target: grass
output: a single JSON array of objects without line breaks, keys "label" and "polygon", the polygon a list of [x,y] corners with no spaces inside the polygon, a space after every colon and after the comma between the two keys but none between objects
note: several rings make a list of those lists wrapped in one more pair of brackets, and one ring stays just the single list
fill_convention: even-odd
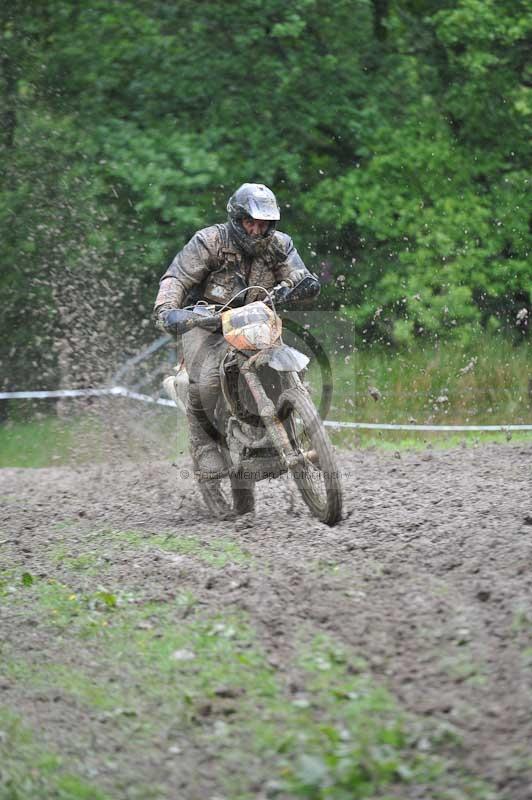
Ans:
[{"label": "grass", "polygon": [[329,429],[329,435],[334,445],[339,448],[352,450],[361,448],[376,449],[393,452],[410,450],[443,449],[477,447],[491,443],[502,444],[510,442],[532,442],[532,431],[521,431],[508,433],[486,432],[462,432],[458,435],[447,432],[436,432],[372,431],[362,430],[339,432]]},{"label": "grass", "polygon": [[43,417],[22,422],[4,423],[0,428],[0,467],[39,467],[52,466],[57,463],[65,463],[69,458],[73,450],[77,432],[80,421],[65,424],[61,419],[50,417]]},{"label": "grass", "polygon": [[501,425],[515,423],[532,424],[532,395],[528,384],[532,378],[532,363],[529,346],[525,343],[517,348],[504,339],[483,337],[464,350],[456,345],[427,346],[398,352],[392,355],[382,348],[375,347],[367,350],[357,350],[343,359],[333,359],[334,397],[330,415],[332,419],[356,420],[362,422],[438,424],[486,424]]},{"label": "grass", "polygon": [[63,759],[59,756],[48,752],[38,743],[29,728],[24,725],[19,715],[0,707],[0,800],[31,800],[35,798],[62,800],[110,800],[109,796],[64,768]]},{"label": "grass", "polygon": [[[109,530],[99,530],[89,535],[91,539],[96,539],[100,545],[126,545],[132,548],[139,548],[148,551],[159,550],[185,556],[193,556],[214,567],[222,568],[229,563],[241,564],[250,561],[250,555],[234,541],[224,535],[210,542],[205,541],[196,536],[178,535],[174,532],[164,533],[149,533],[131,530],[125,531],[111,529]],[[65,567],[76,570],[83,569],[93,570],[101,568],[102,558],[94,553],[93,549],[75,556],[71,556],[65,544],[57,546],[54,556],[57,563],[63,563]]]},{"label": "grass", "polygon": [[[331,361],[334,393],[329,419],[359,422],[440,425],[485,425],[532,424],[532,363],[529,347],[525,342],[518,348],[502,338],[485,337],[474,341],[465,351],[457,345],[426,346],[393,353],[382,347],[355,349],[343,358],[333,357]],[[532,432],[429,432],[374,430],[335,431],[328,429],[335,446],[348,448],[375,447],[392,450],[431,447],[453,447],[491,442],[532,441]],[[309,381],[318,397],[321,384],[319,370],[315,364],[310,372]]]},{"label": "grass", "polygon": [[[126,404],[116,400],[117,414],[113,414],[108,404],[63,418],[41,414],[38,410],[26,419],[9,421],[0,425],[0,467],[19,467],[40,468],[70,464],[75,465],[106,462],[112,459],[127,459],[144,462],[148,459],[171,459],[187,450],[186,426],[181,416],[181,425],[177,429],[171,410]],[[168,436],[169,420],[172,426],[172,436]],[[30,408],[35,409],[35,403]]]},{"label": "grass", "polygon": [[[530,349],[525,342],[518,348],[502,338],[485,336],[476,340],[465,350],[456,344],[418,347],[392,353],[381,347],[354,349],[346,356],[331,352],[334,395],[329,418],[347,421],[383,423],[456,424],[532,424],[531,366]],[[187,451],[186,426],[183,416],[178,417],[177,434],[172,412],[162,408],[141,406],[115,399],[67,419],[35,415],[36,403],[26,405],[31,414],[26,421],[4,423],[0,428],[0,466],[38,467],[107,460],[112,454],[143,461],[148,457],[170,459]],[[450,447],[465,442],[505,441],[508,434],[472,433],[379,432],[358,430],[331,433],[334,443],[341,447],[387,447],[393,449],[424,446],[428,443]],[[318,396],[321,379],[318,366],[314,364],[309,373],[309,381]],[[516,432],[511,435],[514,440],[532,440],[532,433]],[[173,436],[167,436],[170,423]]]},{"label": "grass", "polygon": [[169,534],[159,534],[150,537],[149,543],[163,550],[179,554],[195,556],[206,563],[214,567],[223,567],[229,563],[236,563],[240,564],[250,560],[249,554],[237,545],[237,543],[226,538],[221,538],[211,542],[204,542],[197,537],[189,536],[176,536],[174,532]]},{"label": "grass", "polygon": [[70,555],[70,552],[65,545],[59,545],[54,554],[54,560],[57,564],[62,565],[68,570],[73,571],[85,572],[92,575],[100,574],[108,568],[108,564],[100,554],[92,550],[75,556]]},{"label": "grass", "polygon": [[[48,638],[48,646],[36,652],[25,648],[23,641],[2,645],[2,673],[30,703],[36,694],[56,693],[69,709],[71,734],[68,756],[58,743],[55,755],[36,747],[27,725],[8,710],[0,718],[0,750],[4,757],[0,771],[0,800],[27,800],[36,796],[66,800],[106,800],[106,793],[85,780],[83,761],[71,754],[85,752],[88,742],[105,778],[105,789],[112,785],[111,796],[173,798],[170,785],[139,789],[143,779],[143,759],[160,758],[167,749],[216,753],[210,776],[223,796],[236,800],[252,800],[259,786],[271,797],[301,797],[310,800],[350,800],[393,797],[394,786],[423,786],[431,798],[464,797],[493,800],[489,788],[467,776],[455,774],[443,755],[448,742],[458,747],[455,731],[405,714],[387,690],[373,681],[363,657],[328,636],[316,635],[311,625],[302,628],[282,672],[272,667],[248,616],[230,606],[221,611],[204,608],[186,592],[166,601],[144,602],[143,597],[116,585],[101,586],[91,574],[92,562],[64,561],[60,565],[72,573],[62,581],[40,578],[12,569],[3,573],[0,589],[3,604],[14,617],[33,618],[32,628]],[[130,774],[106,772],[107,740],[137,766]],[[90,584],[85,591],[75,590],[80,570],[85,570]],[[123,541],[147,542],[159,549],[161,541],[139,539],[127,531]],[[195,559],[202,557],[189,540],[185,548]],[[288,685],[295,680],[297,692]]]}]

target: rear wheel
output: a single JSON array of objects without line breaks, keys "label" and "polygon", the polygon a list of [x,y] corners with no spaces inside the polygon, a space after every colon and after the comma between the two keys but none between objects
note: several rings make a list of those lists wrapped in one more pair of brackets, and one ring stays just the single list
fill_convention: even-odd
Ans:
[{"label": "rear wheel", "polygon": [[325,524],[333,526],[341,519],[342,507],[342,492],[338,468],[334,451],[320,417],[309,396],[303,389],[294,387],[282,392],[278,402],[278,416],[282,420],[293,450],[299,457],[299,462],[291,471],[303,499],[313,514]]},{"label": "rear wheel", "polygon": [[233,503],[233,511],[238,516],[245,514],[254,512],[255,504],[255,486],[253,481],[242,479],[235,476],[230,478],[232,499]]},{"label": "rear wheel", "polygon": [[253,481],[240,478],[236,475],[232,475],[227,479],[198,482],[200,492],[209,512],[217,519],[227,519],[245,514],[254,512],[255,502],[255,485]]},{"label": "rear wheel", "polygon": [[201,495],[209,513],[216,519],[222,520],[231,518],[233,515],[233,509],[227,492],[223,489],[221,480],[200,481],[198,484]]}]

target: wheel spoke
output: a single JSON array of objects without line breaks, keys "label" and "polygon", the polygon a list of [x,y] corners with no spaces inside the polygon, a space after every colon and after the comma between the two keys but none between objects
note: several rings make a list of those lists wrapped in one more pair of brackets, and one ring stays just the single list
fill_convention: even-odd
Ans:
[{"label": "wheel spoke", "polygon": [[309,396],[297,389],[287,389],[280,398],[278,408],[293,451],[298,457],[292,469],[292,474],[305,502],[313,513],[322,521],[330,525],[335,524],[341,517],[341,490],[334,452],[322,423]]}]

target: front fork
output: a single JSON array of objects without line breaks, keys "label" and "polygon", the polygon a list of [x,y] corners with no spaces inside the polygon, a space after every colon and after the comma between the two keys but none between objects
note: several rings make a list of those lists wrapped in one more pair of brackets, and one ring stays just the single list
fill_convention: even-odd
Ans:
[{"label": "front fork", "polygon": [[295,453],[286,431],[276,412],[275,405],[267,395],[255,371],[254,357],[251,357],[241,367],[241,373],[244,377],[257,406],[258,413],[262,420],[274,446],[277,451],[284,466],[288,469],[295,469],[302,461],[301,454]]}]

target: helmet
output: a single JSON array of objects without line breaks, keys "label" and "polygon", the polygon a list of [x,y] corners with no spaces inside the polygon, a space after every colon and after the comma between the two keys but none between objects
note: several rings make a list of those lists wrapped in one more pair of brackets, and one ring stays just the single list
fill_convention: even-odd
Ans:
[{"label": "helmet", "polygon": [[237,221],[241,220],[246,217],[250,217],[254,219],[276,221],[280,219],[280,213],[278,204],[275,195],[269,188],[262,184],[248,183],[243,183],[236,191],[228,201],[227,208],[230,220]]},{"label": "helmet", "polygon": [[[275,195],[269,188],[262,184],[244,183],[236,191],[228,201],[227,208],[231,233],[237,245],[249,255],[253,256],[263,252],[268,246],[276,227],[276,223],[280,218],[280,211]],[[261,236],[252,236],[247,233],[242,225],[242,220],[247,217],[269,221],[267,232]]]}]

